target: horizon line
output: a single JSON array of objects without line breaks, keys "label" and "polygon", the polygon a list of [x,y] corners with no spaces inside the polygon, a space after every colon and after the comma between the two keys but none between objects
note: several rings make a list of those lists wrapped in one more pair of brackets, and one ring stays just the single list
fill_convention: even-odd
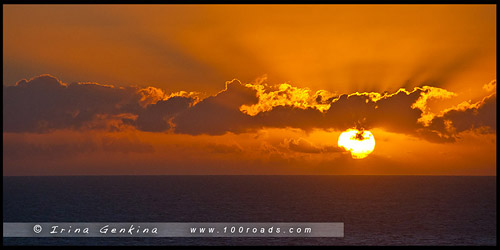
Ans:
[{"label": "horizon line", "polygon": [[126,177],[131,177],[135,176],[139,177],[154,176],[416,176],[414,177],[420,176],[433,177],[431,176],[440,177],[498,177],[495,175],[444,175],[422,174],[372,174],[374,175],[366,174],[303,174],[110,174],[92,175],[86,174],[88,175],[3,175],[3,177]]}]

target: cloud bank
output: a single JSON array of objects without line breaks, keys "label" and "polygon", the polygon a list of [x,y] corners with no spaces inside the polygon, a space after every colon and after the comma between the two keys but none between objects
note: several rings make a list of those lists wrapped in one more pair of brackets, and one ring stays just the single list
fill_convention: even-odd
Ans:
[{"label": "cloud bank", "polygon": [[[436,114],[429,111],[427,104],[430,99],[448,99],[456,94],[441,88],[428,86],[418,87],[411,90],[401,89],[394,93],[369,92],[345,94],[330,93],[324,90],[314,92],[309,89],[294,87],[289,84],[267,85],[261,81],[253,83],[244,84],[237,80],[226,82],[226,88],[216,94],[201,100],[193,93],[181,92],[168,95],[163,90],[153,87],[141,88],[132,86],[128,87],[118,87],[96,83],[75,83],[67,84],[50,75],[43,75],[27,80],[21,80],[14,86],[3,86],[4,107],[3,112],[4,131],[17,133],[26,132],[45,133],[58,129],[95,129],[120,130],[129,128],[150,132],[161,132],[197,135],[201,134],[220,135],[230,132],[235,133],[251,132],[268,127],[274,128],[323,129],[343,130],[354,127],[363,129],[380,128],[390,132],[401,133],[420,137],[432,142],[454,142],[462,131],[477,130],[483,133],[496,133],[496,80],[486,84],[483,89],[490,93],[481,100],[476,102],[465,102]],[[290,150],[320,153],[327,149],[315,148],[303,141],[289,141],[284,142]]]}]

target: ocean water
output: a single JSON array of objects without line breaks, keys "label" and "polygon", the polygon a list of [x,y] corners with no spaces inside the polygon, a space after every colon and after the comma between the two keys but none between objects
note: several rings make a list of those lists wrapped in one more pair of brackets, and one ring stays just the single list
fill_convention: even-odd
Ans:
[{"label": "ocean water", "polygon": [[496,177],[424,176],[80,176],[68,177],[3,177],[3,222],[344,222],[344,238],[3,238],[3,245],[496,245]]}]

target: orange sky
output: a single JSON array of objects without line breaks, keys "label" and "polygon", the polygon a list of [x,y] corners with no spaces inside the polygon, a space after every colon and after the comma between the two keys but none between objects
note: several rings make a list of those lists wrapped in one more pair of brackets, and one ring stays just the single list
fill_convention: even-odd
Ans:
[{"label": "orange sky", "polygon": [[[140,174],[381,174],[496,175],[496,5],[159,5],[4,5],[4,41],[3,53],[4,112],[3,175]],[[376,139],[375,150],[366,159],[355,160],[337,147],[338,136],[343,130],[358,125],[370,130]]]}]

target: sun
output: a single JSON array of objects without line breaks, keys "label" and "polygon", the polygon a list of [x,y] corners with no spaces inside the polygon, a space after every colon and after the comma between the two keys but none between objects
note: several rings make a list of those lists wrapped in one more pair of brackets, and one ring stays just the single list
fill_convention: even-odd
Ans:
[{"label": "sun", "polygon": [[348,151],[350,151],[353,159],[362,159],[366,157],[373,152],[375,145],[375,141],[374,137],[372,133],[366,130],[360,131],[356,129],[349,129],[346,131],[341,133],[339,137],[338,144],[339,147],[344,147]]}]

